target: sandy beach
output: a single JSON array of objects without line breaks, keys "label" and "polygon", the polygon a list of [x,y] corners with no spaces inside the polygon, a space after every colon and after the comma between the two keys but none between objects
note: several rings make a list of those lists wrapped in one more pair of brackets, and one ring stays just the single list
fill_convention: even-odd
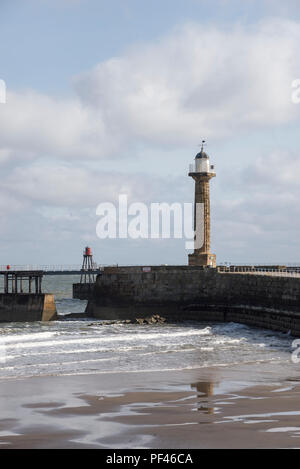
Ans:
[{"label": "sandy beach", "polygon": [[120,373],[110,373],[69,376],[55,376],[2,380],[0,394],[1,399],[0,440],[1,448],[177,448],[299,448],[300,432],[300,380],[297,376],[296,364],[287,366],[285,375],[278,379],[278,369],[269,365],[255,366],[248,364],[221,368],[210,368],[156,372]]}]

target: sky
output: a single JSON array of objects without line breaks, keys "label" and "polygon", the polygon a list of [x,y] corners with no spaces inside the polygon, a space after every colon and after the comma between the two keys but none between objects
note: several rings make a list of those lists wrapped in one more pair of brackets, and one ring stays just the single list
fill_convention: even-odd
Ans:
[{"label": "sky", "polygon": [[300,263],[300,162],[299,141],[300,105],[292,101],[292,82],[300,78],[300,3],[296,0],[282,2],[275,0],[152,0],[148,2],[135,0],[0,0],[0,79],[6,82],[6,104],[0,104],[0,264],[22,265],[29,264],[80,264],[85,245],[91,245],[98,264],[187,264],[185,239],[99,239],[96,234],[98,203],[117,203],[119,194],[128,194],[128,202],[157,203],[192,203],[195,185],[187,173],[203,138],[207,143],[206,150],[216,168],[217,177],[211,181],[211,249],[217,256],[217,263]]}]

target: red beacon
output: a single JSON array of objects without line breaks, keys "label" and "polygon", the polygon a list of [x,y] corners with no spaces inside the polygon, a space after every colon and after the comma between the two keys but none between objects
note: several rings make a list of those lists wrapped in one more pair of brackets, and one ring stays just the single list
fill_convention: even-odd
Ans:
[{"label": "red beacon", "polygon": [[81,276],[80,283],[88,283],[92,284],[95,283],[95,279],[94,272],[96,268],[96,267],[93,261],[92,251],[90,247],[85,247],[84,251],[83,252],[83,262],[81,272]]},{"label": "red beacon", "polygon": [[6,268],[8,270],[10,270],[10,265],[7,265]]}]

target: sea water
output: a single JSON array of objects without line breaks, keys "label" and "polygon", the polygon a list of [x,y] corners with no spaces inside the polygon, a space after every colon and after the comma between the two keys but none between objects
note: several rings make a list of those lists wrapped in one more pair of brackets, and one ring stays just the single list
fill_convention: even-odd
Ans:
[{"label": "sea water", "polygon": [[[250,363],[270,363],[283,367],[291,362],[292,339],[289,335],[250,327],[234,323],[205,323],[187,322],[172,324],[139,325],[135,324],[102,324],[102,320],[90,319],[69,319],[45,323],[41,322],[29,323],[0,323],[0,379],[18,378],[36,376],[88,374],[115,372],[176,370]],[[85,311],[86,301],[72,299],[72,283],[78,282],[78,278],[70,276],[45,276],[42,291],[55,293],[58,314],[62,315]]]}]

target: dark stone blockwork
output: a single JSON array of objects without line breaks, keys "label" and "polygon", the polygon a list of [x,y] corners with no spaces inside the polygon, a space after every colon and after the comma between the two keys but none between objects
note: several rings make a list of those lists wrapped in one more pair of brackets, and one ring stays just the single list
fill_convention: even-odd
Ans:
[{"label": "dark stone blockwork", "polygon": [[144,317],[154,314],[161,314],[169,320],[232,321],[285,332],[290,332],[295,336],[300,336],[300,278],[282,277],[267,275],[227,273],[222,273],[215,269],[196,266],[153,266],[150,271],[143,271],[143,267],[115,267],[105,268],[101,276],[98,276],[91,298],[88,303],[87,310],[89,315],[103,319],[131,319],[138,316]]}]

